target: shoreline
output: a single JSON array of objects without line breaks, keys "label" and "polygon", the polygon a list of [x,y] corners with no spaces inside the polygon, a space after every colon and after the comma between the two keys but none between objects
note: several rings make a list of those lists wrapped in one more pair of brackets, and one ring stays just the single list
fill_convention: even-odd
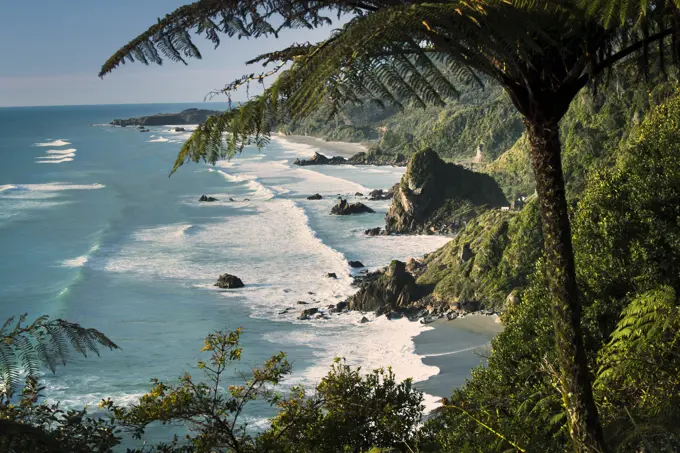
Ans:
[{"label": "shoreline", "polygon": [[[434,328],[422,332],[412,339],[415,346],[415,354],[421,357],[422,362],[426,365],[435,366],[439,369],[439,373],[424,381],[414,383],[415,387],[426,394],[437,398],[450,397],[454,388],[460,387],[469,379],[474,368],[485,363],[485,357],[490,352],[491,340],[504,329],[498,321],[497,315],[470,314],[451,321],[444,319],[438,319],[427,325]],[[452,344],[454,338],[456,343]]]},{"label": "shoreline", "polygon": [[340,156],[345,158],[349,158],[360,152],[367,152],[368,148],[364,145],[360,143],[332,141],[326,141],[318,137],[298,135],[288,135],[277,132],[272,134],[272,136],[297,144],[309,145],[319,148],[319,152],[323,155],[323,150],[331,151],[335,154],[326,157]]},{"label": "shoreline", "polygon": [[[439,370],[437,374],[422,381],[414,382],[414,387],[423,392],[425,397],[426,412],[430,412],[440,406],[441,397],[450,397],[453,389],[462,386],[470,377],[473,369],[485,363],[485,356],[489,354],[492,339],[504,329],[497,315],[482,315],[479,311],[454,320],[438,319],[426,325],[431,329],[424,329],[411,338],[414,354],[418,356],[424,365],[433,366]],[[271,136],[290,143],[306,145],[318,148],[318,152],[328,157],[337,156],[348,158],[359,152],[364,152],[368,150],[366,146],[358,143],[326,141],[317,137],[276,133]]]}]

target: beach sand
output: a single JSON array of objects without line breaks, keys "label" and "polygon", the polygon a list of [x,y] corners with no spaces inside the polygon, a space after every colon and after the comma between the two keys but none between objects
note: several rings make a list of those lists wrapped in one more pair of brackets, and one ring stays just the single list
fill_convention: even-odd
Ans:
[{"label": "beach sand", "polygon": [[469,315],[452,321],[444,320],[438,320],[430,324],[434,329],[425,332],[414,338],[416,353],[424,357],[423,362],[428,365],[437,366],[440,370],[439,374],[423,382],[419,382],[415,384],[418,389],[426,393],[439,397],[449,397],[453,389],[462,386],[470,376],[472,369],[485,362],[485,356],[490,353],[490,340],[504,328],[497,321],[497,316]]},{"label": "beach sand", "polygon": [[330,151],[334,154],[326,157],[339,156],[348,158],[360,152],[365,152],[369,149],[365,145],[358,143],[327,141],[316,137],[297,135],[287,135],[279,133],[275,133],[274,135],[278,137],[294,143],[309,145],[321,148],[323,148],[326,153]]}]

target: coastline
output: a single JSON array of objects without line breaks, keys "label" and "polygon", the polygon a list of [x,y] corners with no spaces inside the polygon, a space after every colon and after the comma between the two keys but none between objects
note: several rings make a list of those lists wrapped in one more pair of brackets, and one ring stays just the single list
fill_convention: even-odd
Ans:
[{"label": "coastline", "polygon": [[[421,357],[424,364],[439,367],[439,373],[424,381],[415,383],[415,387],[427,394],[440,398],[450,396],[454,388],[462,386],[469,377],[472,370],[485,362],[485,357],[490,352],[491,340],[504,329],[498,321],[496,315],[489,316],[476,314],[472,314],[451,321],[440,319],[428,324],[432,329],[423,332],[413,338],[416,354]],[[454,338],[456,343],[451,343]]]},{"label": "coastline", "polygon": [[367,152],[368,148],[364,145],[360,143],[343,142],[333,141],[326,141],[317,137],[298,135],[288,135],[276,132],[278,133],[271,134],[280,139],[293,143],[313,146],[319,148],[319,152],[324,155],[324,151],[332,151],[333,155],[329,155],[326,157],[339,156],[349,158],[360,152]]},{"label": "coastline", "polygon": [[[415,353],[425,365],[438,367],[439,373],[425,380],[414,383],[415,387],[424,393],[426,398],[425,403],[428,412],[438,407],[441,398],[450,396],[454,388],[462,386],[471,375],[472,370],[485,362],[485,357],[490,352],[491,340],[504,329],[497,315],[488,316],[477,313],[473,313],[451,321],[444,319],[438,319],[427,325],[432,329],[425,329],[411,339]],[[326,141],[316,137],[275,133],[274,137],[291,143],[312,146],[318,148],[320,152],[328,157],[337,156],[348,158],[359,152],[367,151],[366,146],[358,143]]]}]

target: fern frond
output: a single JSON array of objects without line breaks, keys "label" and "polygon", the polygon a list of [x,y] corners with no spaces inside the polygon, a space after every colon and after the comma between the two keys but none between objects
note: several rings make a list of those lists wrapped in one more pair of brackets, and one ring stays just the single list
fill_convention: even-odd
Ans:
[{"label": "fern frond", "polygon": [[20,376],[24,375],[28,378],[36,378],[40,367],[48,367],[53,373],[58,362],[66,364],[71,348],[80,354],[86,356],[88,352],[93,352],[99,355],[99,347],[102,346],[111,350],[119,348],[116,344],[96,329],[82,327],[78,324],[59,319],[51,320],[46,316],[39,317],[32,324],[25,324],[26,315],[22,315],[16,323],[13,318],[8,319],[0,330],[0,383],[4,387],[1,393],[11,396],[17,384]]}]

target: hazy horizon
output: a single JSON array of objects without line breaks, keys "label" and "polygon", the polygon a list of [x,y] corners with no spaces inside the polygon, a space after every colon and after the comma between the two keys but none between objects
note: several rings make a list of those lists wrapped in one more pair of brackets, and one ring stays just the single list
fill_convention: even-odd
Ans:
[{"label": "hazy horizon", "polygon": [[[87,3],[77,0],[65,0],[57,3],[44,0],[37,0],[28,4],[14,3],[10,12],[6,6],[0,10],[0,41],[7,43],[3,51],[3,63],[0,67],[0,107],[24,107],[172,103],[200,103],[211,90],[219,89],[245,73],[260,72],[261,65],[246,66],[244,62],[254,55],[277,49],[294,42],[315,41],[327,36],[330,28],[315,30],[294,30],[286,33],[279,39],[236,39],[223,37],[221,46],[215,50],[209,41],[200,38],[195,41],[203,56],[203,60],[190,60],[188,66],[165,60],[163,66],[147,66],[138,62],[123,65],[102,80],[96,77],[100,67],[111,55],[162,17],[185,3],[181,0],[148,0],[142,3],[131,0],[120,0],[114,3]],[[235,96],[235,100],[245,100],[245,92]],[[259,87],[253,86],[250,94],[257,93]],[[30,33],[26,33],[27,23],[30,27]]]}]

